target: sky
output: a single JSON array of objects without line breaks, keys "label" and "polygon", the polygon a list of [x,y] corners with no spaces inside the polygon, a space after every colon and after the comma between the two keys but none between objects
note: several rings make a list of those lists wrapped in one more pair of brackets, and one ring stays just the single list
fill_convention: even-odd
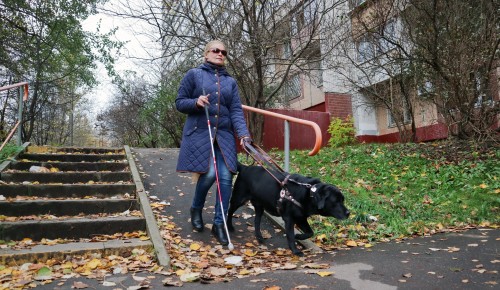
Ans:
[{"label": "sky", "polygon": [[[131,27],[138,26],[133,21],[109,15],[102,13],[91,16],[81,24],[86,31],[96,32],[99,21],[101,22],[101,29],[103,34],[115,28],[118,28],[114,39],[122,42],[126,42],[122,55],[116,60],[115,69],[119,72],[127,70],[135,70],[140,71],[144,69],[137,63],[126,56],[139,57],[147,57],[147,53],[141,45],[141,37],[134,34]],[[99,63],[96,72],[96,78],[100,84],[92,90],[86,93],[85,97],[95,104],[92,107],[94,116],[102,110],[106,108],[115,89],[103,65]],[[119,5],[120,0],[110,0],[105,6],[110,9]]]}]

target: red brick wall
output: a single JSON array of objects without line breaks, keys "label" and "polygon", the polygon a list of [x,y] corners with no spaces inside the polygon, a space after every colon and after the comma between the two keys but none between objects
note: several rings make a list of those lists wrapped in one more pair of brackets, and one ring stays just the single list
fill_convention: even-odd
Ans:
[{"label": "red brick wall", "polygon": [[[440,139],[444,139],[448,137],[448,130],[446,125],[441,123],[433,125],[417,128],[416,135],[416,142],[422,142],[435,140]],[[370,135],[361,135],[357,136],[358,141],[368,143],[395,143],[400,142],[399,132],[388,134],[378,136]]]},{"label": "red brick wall", "polygon": [[335,117],[344,119],[348,116],[353,115],[352,110],[352,103],[350,94],[330,93],[325,93],[325,97],[326,111],[330,113],[331,117]]}]

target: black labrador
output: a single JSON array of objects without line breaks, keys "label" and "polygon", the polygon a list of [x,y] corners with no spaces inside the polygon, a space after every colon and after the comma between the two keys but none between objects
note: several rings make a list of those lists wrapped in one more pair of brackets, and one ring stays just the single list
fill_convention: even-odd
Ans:
[{"label": "black labrador", "polygon": [[[235,231],[232,222],[232,217],[236,210],[250,200],[255,210],[255,235],[260,244],[264,241],[260,229],[261,218],[264,210],[275,216],[281,216],[285,224],[285,230],[289,247],[296,256],[304,255],[297,247],[295,241],[309,238],[313,236],[313,231],[307,220],[309,216],[317,214],[324,216],[331,216],[341,220],[349,217],[349,211],[344,205],[344,196],[338,188],[330,184],[322,183],[319,179],[307,177],[297,174],[291,174],[285,186],[288,192],[284,191],[278,181],[261,166],[246,166],[238,163],[239,173],[235,182],[229,206],[227,223],[229,231]],[[295,224],[303,233],[294,235]]]}]

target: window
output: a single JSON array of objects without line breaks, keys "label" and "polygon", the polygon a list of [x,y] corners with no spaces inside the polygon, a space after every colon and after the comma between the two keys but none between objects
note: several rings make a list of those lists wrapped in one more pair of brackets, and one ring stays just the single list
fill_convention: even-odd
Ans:
[{"label": "window", "polygon": [[381,28],[381,34],[379,38],[379,53],[383,53],[388,51],[394,48],[395,46],[393,42],[395,42],[396,38],[396,22],[394,19],[389,21]]},{"label": "window", "polygon": [[323,76],[321,66],[321,59],[317,60],[316,62],[316,60],[309,63],[309,67],[311,71],[311,79],[312,83],[316,85],[317,87],[321,87],[323,84]]},{"label": "window", "polygon": [[315,0],[310,0],[312,1],[309,1],[308,5],[304,7],[304,21],[305,25],[311,24],[317,15],[318,6]]},{"label": "window", "polygon": [[485,83],[486,83],[484,77],[483,79],[480,73],[476,73],[475,80],[476,88],[476,92],[477,98],[475,103],[474,105],[476,109],[485,105],[491,105],[493,101],[493,97],[489,94],[487,96],[487,89]]},{"label": "window", "polygon": [[373,58],[374,55],[373,50],[373,46],[371,41],[369,35],[363,35],[358,41],[357,46],[358,58],[358,62],[364,62]]},{"label": "window", "polygon": [[[405,124],[409,124],[411,123],[410,112],[408,106],[405,101],[405,104],[403,110],[403,123]],[[388,126],[389,128],[397,126],[396,125],[396,120],[389,109],[387,109],[388,117]]]},{"label": "window", "polygon": [[291,49],[291,43],[292,42],[288,41],[283,44],[283,57],[287,59],[291,58],[292,54]]},{"label": "window", "polygon": [[397,20],[393,19],[380,26],[379,26],[377,31],[373,32],[367,32],[357,40],[358,60],[360,62],[364,62],[370,60],[375,57],[387,52],[396,46],[392,43],[396,41],[397,34],[396,27],[396,21]]},{"label": "window", "polygon": [[292,76],[285,82],[283,89],[284,98],[287,102],[296,98],[300,97],[301,93],[301,81],[300,76],[301,75],[297,74]]},{"label": "window", "polygon": [[298,32],[298,22],[295,15],[292,15],[291,20],[291,24],[290,22],[291,28],[291,36],[293,36],[297,34]]},{"label": "window", "polygon": [[417,89],[417,95],[421,97],[429,96],[430,95],[434,93],[434,87],[431,81],[425,81],[423,84],[418,86]]}]

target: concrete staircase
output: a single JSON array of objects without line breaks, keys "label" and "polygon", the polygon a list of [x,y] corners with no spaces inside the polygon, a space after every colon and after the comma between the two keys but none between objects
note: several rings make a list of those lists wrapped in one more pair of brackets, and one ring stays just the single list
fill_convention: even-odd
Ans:
[{"label": "concrete staircase", "polygon": [[[63,257],[70,253],[76,254],[101,252],[107,254],[119,254],[130,251],[134,248],[146,248],[151,249],[156,246],[150,237],[151,231],[156,238],[158,230],[129,148],[81,148],[35,147],[25,143],[24,150],[14,159],[0,164],[0,240],[4,241],[0,248],[0,265],[19,264],[36,260]],[[26,246],[26,241],[35,246]]]}]

